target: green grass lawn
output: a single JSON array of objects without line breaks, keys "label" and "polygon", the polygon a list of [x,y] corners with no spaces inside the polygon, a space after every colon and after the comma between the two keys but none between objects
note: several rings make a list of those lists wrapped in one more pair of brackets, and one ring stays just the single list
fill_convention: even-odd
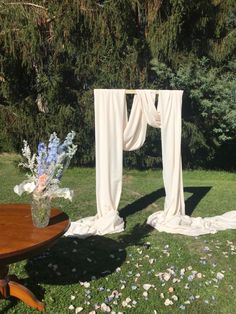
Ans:
[{"label": "green grass lawn", "polygon": [[[39,256],[10,266],[10,273],[15,273],[36,295],[46,303],[46,313],[54,314],[75,313],[80,307],[84,309],[80,313],[89,313],[94,310],[101,314],[100,304],[106,303],[114,313],[192,313],[223,313],[232,314],[236,313],[236,230],[229,230],[197,237],[189,237],[158,232],[144,223],[150,214],[163,208],[164,194],[161,171],[133,171],[124,171],[123,184],[123,191],[120,203],[120,214],[126,221],[125,231],[119,234],[101,237],[93,237],[83,240],[60,238],[53,247]],[[236,209],[236,174],[223,172],[201,171],[185,171],[184,176],[186,210],[194,216],[212,216]],[[75,196],[72,203],[62,200],[56,200],[52,204],[59,207],[74,220],[96,213],[95,189],[95,169],[74,168],[67,171],[62,182],[62,186],[74,188]],[[13,187],[24,179],[24,173],[17,168],[17,156],[3,154],[0,158],[0,203],[30,202],[30,196],[18,197],[13,191]],[[15,313],[20,314],[39,313],[13,298],[0,301],[0,313]]]}]

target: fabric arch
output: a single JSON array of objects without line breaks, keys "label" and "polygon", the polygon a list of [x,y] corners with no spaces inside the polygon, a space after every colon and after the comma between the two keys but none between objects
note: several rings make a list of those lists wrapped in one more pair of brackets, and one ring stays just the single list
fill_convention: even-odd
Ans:
[{"label": "fabric arch", "polygon": [[161,129],[163,172],[163,180],[166,194],[165,199],[164,210],[155,213],[148,217],[147,223],[158,230],[173,233],[177,233],[190,236],[196,236],[230,228],[236,228],[236,210],[220,216],[205,218],[198,217],[196,218],[185,215],[185,208],[182,175],[181,146],[181,116],[183,91],[177,90],[159,90],[158,106],[155,108],[155,91],[147,90],[136,90],[129,118],[128,118],[125,89],[94,89],[95,124],[96,158],[96,190],[97,214],[91,217],[87,217],[71,223],[71,227],[65,235],[83,238],[93,235],[101,235],[124,231],[124,220],[119,216],[118,208],[122,190],[123,150],[131,151],[139,148],[145,143],[147,125]]}]

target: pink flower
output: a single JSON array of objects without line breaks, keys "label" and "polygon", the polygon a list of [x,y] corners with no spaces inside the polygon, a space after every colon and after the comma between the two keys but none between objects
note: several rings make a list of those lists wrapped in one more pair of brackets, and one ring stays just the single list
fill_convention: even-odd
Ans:
[{"label": "pink flower", "polygon": [[37,190],[37,192],[41,193],[46,188],[46,184],[47,176],[48,175],[44,174],[40,176],[39,175]]}]

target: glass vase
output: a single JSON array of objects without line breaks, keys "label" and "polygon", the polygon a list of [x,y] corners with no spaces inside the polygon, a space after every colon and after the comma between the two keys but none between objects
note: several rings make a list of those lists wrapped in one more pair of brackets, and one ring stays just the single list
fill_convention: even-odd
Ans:
[{"label": "glass vase", "polygon": [[31,208],[32,219],[33,225],[39,228],[43,228],[47,226],[49,222],[51,211],[51,204],[50,199],[48,196],[41,194],[35,194],[33,193]]}]

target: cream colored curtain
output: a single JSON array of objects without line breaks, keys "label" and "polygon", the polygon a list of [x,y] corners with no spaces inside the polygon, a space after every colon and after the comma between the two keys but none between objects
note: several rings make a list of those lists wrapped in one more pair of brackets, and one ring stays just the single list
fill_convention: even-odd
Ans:
[{"label": "cream colored curtain", "polygon": [[[172,120],[167,119],[165,123],[166,127],[172,123],[179,125],[176,129],[164,135],[167,138],[171,137],[171,144],[163,144],[164,148],[168,147],[165,156],[170,160],[168,156],[168,148],[173,150],[170,155],[174,158],[177,154],[179,157],[176,161],[172,160],[172,164],[165,169],[164,174],[164,181],[166,189],[166,209],[178,213],[184,211],[184,206],[182,184],[181,162],[180,155],[181,121],[181,113],[182,91],[159,91],[159,97],[158,108],[155,107],[155,99],[156,95],[155,91],[145,90],[137,90],[133,102],[132,108],[128,119],[125,90],[109,89],[98,89],[94,91],[96,152],[96,185],[97,215],[92,217],[88,217],[72,223],[67,235],[76,235],[82,237],[86,237],[93,234],[98,234],[102,235],[108,233],[120,232],[124,230],[124,223],[122,218],[120,218],[117,210],[119,204],[122,188],[122,168],[123,150],[134,150],[140,148],[144,143],[146,136],[147,124],[156,127],[161,127],[160,118],[163,107],[169,104],[169,110],[166,114],[171,115]],[[173,184],[172,176],[178,175],[178,184]],[[174,106],[179,108],[174,112],[171,111]],[[175,114],[180,115],[174,120],[173,118]],[[179,131],[175,133],[178,128]]]},{"label": "cream colored curtain", "polygon": [[160,231],[183,234],[193,236],[210,233],[229,228],[236,228],[236,211],[220,216],[208,218],[191,218],[185,215],[185,209],[182,178],[181,151],[181,123],[182,91],[159,91],[158,106],[156,110],[155,103],[156,92],[148,90],[137,90],[133,102],[132,108],[128,120],[125,89],[98,89],[94,91],[96,150],[96,185],[97,215],[84,218],[72,223],[66,236],[87,237],[91,235],[101,235],[124,231],[124,222],[118,213],[118,209],[122,188],[123,150],[131,151],[140,148],[144,143],[146,136],[147,124],[161,128],[163,171],[163,178],[166,195],[165,200],[164,210],[155,213],[148,217],[147,223]]}]

